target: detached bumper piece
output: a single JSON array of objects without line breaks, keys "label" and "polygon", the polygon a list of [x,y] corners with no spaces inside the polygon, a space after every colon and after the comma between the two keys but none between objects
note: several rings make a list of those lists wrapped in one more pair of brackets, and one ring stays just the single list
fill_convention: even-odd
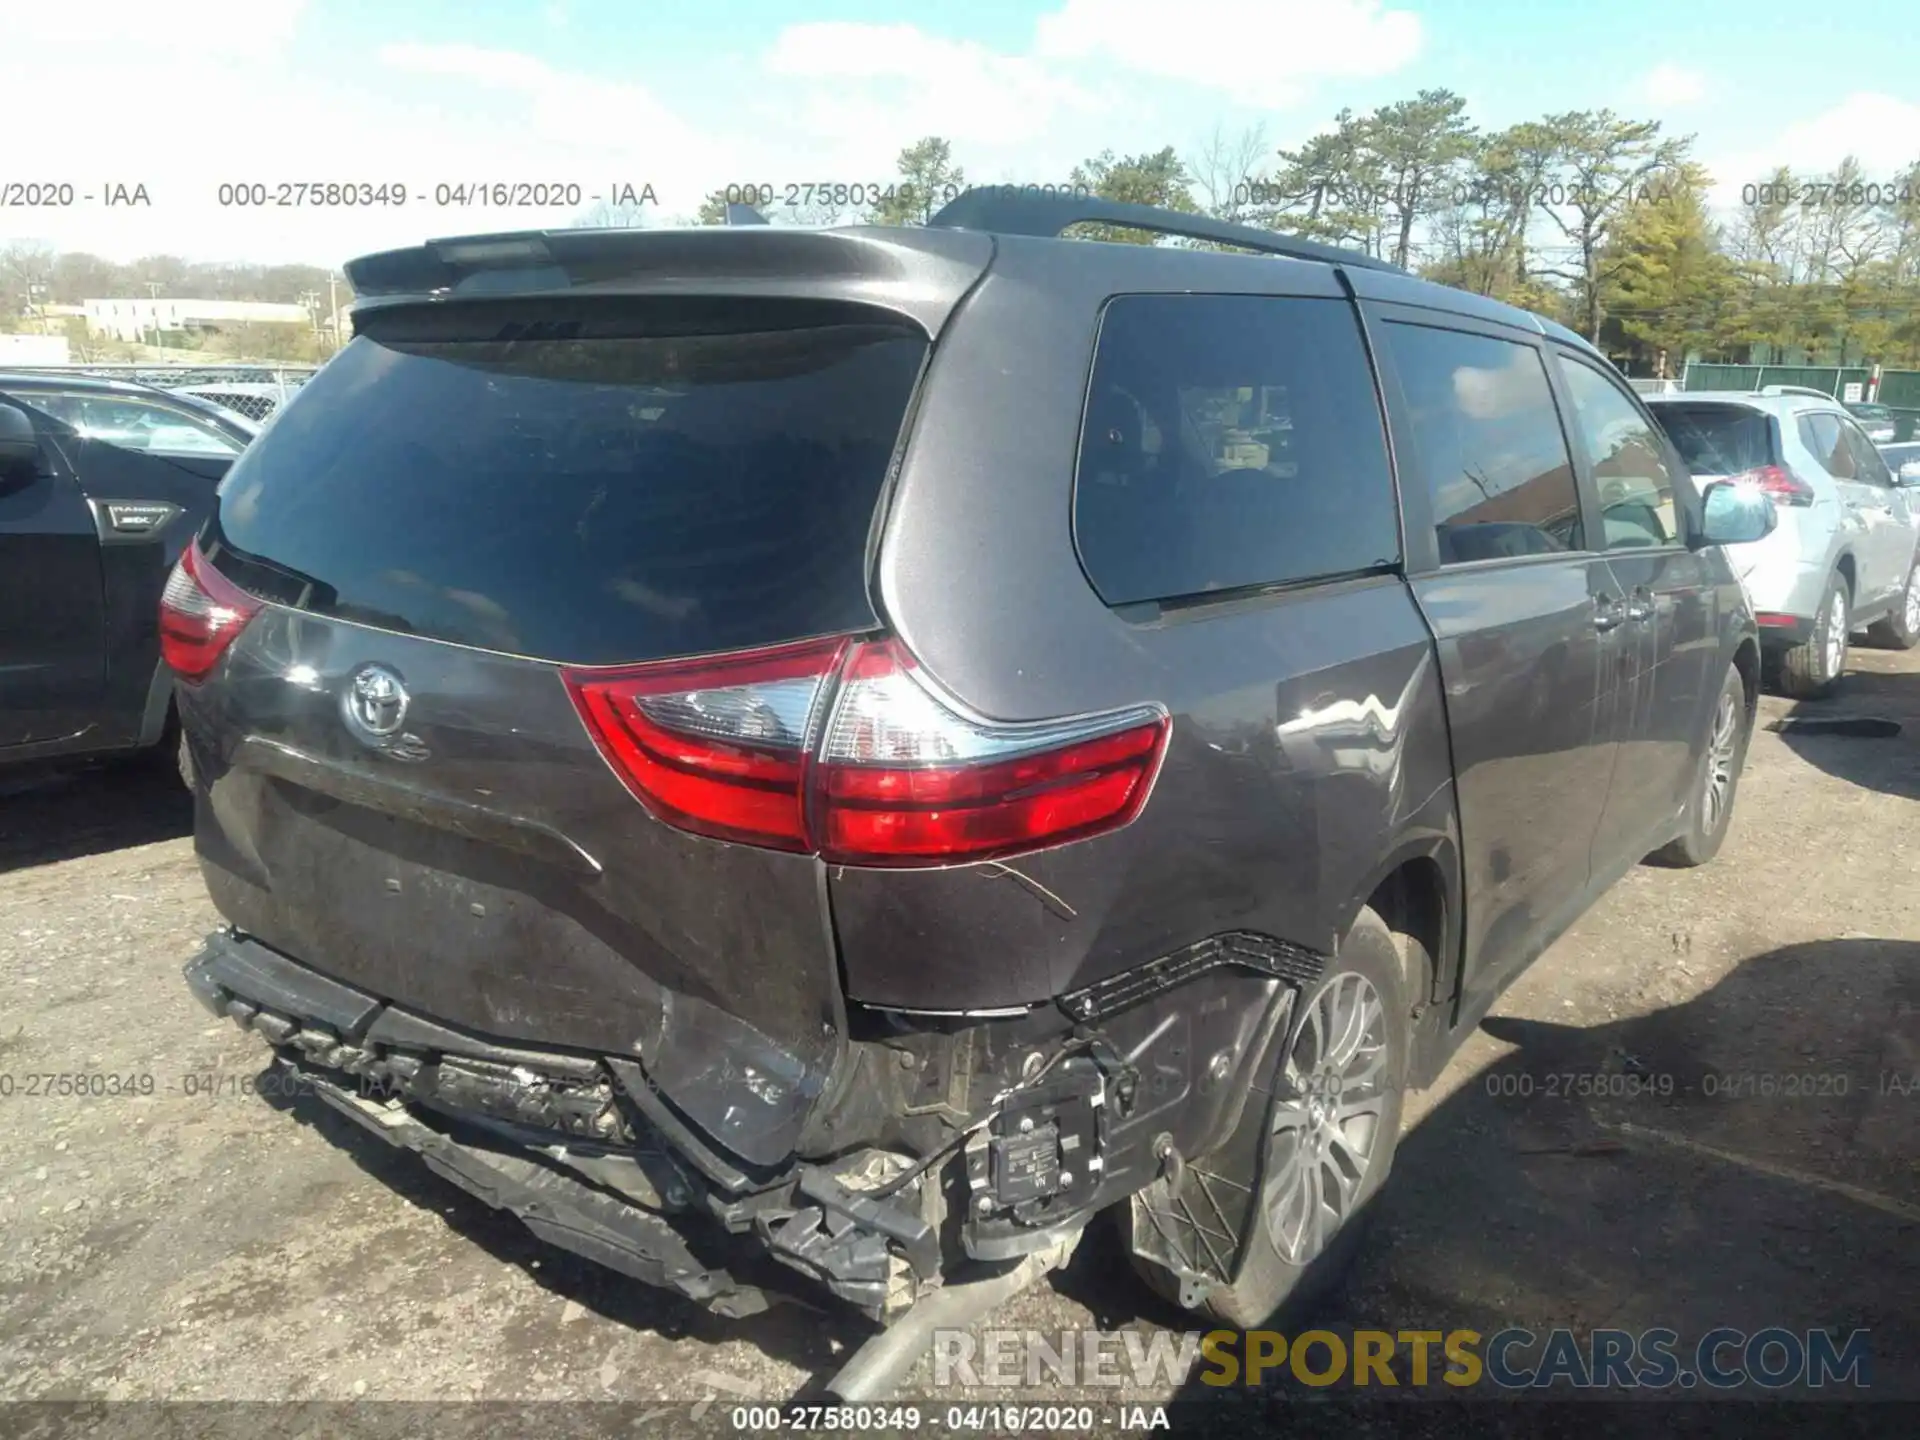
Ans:
[{"label": "detached bumper piece", "polygon": [[541,1239],[648,1284],[674,1290],[724,1316],[739,1318],[765,1310],[769,1303],[760,1289],[736,1283],[726,1271],[706,1268],[666,1219],[551,1169],[538,1161],[461,1142],[413,1118],[399,1099],[374,1100],[297,1062],[289,1066],[320,1099],[392,1145],[417,1152],[434,1172],[492,1207],[513,1213]]},{"label": "detached bumper piece", "polygon": [[300,1086],[387,1143],[415,1152],[438,1174],[490,1206],[513,1213],[543,1240],[636,1279],[678,1293],[732,1319],[766,1310],[769,1297],[715,1260],[736,1253],[780,1261],[876,1319],[891,1319],[939,1279],[940,1255],[934,1228],[904,1203],[862,1195],[822,1169],[806,1166],[756,1179],[717,1155],[671,1116],[631,1059],[533,1049],[456,1030],[335,981],[243,936],[221,933],[184,969],[188,986],[208,1010],[262,1036]]}]

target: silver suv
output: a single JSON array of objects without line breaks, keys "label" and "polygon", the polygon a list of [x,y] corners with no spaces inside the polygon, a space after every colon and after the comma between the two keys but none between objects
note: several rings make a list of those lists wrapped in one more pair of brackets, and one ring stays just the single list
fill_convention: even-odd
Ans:
[{"label": "silver suv", "polygon": [[1873,642],[1905,650],[1920,642],[1920,576],[1916,575],[1916,544],[1920,537],[1920,478],[1894,471],[1841,403],[1800,392],[1701,392],[1645,397],[1700,485],[1728,477],[1749,482],[1773,498],[1780,525],[1761,541],[1731,548],[1729,556],[1750,597],[1776,683],[1789,694],[1806,699],[1826,693],[1844,670],[1850,636],[1863,628]]}]

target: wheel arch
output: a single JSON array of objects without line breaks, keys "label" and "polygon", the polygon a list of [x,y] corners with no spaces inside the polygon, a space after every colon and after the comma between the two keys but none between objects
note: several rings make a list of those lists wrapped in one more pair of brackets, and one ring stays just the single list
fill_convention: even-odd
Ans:
[{"label": "wheel arch", "polygon": [[1840,574],[1845,581],[1848,589],[1848,602],[1850,606],[1858,595],[1858,576],[1857,563],[1851,548],[1843,546],[1836,554],[1832,568],[1834,572]]},{"label": "wheel arch", "polygon": [[1417,949],[1401,948],[1410,970],[1407,976],[1413,1029],[1409,1079],[1415,1086],[1429,1085],[1449,1058],[1452,1003],[1458,994],[1463,908],[1458,847],[1452,833],[1405,838],[1370,873],[1340,919],[1338,933],[1344,937],[1364,907],[1375,911],[1395,935],[1411,938]]}]

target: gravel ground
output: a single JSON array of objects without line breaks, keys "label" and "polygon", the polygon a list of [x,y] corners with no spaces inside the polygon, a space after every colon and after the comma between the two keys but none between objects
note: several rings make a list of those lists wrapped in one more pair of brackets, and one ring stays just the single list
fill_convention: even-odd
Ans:
[{"label": "gravel ground", "polygon": [[[1765,699],[1729,842],[1717,863],[1694,873],[1641,867],[1523,977],[1408,1118],[1408,1131],[1361,1262],[1326,1309],[1335,1328],[1671,1327],[1689,1341],[1715,1326],[1870,1329],[1875,1394],[1920,1396],[1920,760],[1920,656],[1861,651],[1839,698],[1798,712],[1887,715],[1906,724],[1894,739],[1769,733],[1791,706]],[[0,1105],[0,1400],[597,1400],[635,1403],[787,1399],[860,1341],[859,1326],[794,1305],[729,1324],[556,1251],[312,1102],[251,1094],[265,1050],[190,1002],[179,968],[214,921],[191,851],[189,806],[164,774],[122,771],[4,782],[0,819],[0,1074],[14,1077]],[[992,1324],[1016,1328],[1185,1326],[1132,1284],[1111,1236],[1092,1233],[1068,1270],[1008,1304]],[[153,1093],[82,1099],[26,1093],[30,1076],[52,1072],[153,1078]],[[1675,1077],[1668,1097],[1593,1099],[1555,1077],[1629,1073]]]}]

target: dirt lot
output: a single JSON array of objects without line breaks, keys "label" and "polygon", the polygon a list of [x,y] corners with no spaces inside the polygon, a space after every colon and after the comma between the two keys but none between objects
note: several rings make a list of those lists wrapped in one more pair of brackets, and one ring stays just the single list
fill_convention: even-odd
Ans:
[{"label": "dirt lot", "polygon": [[[1329,1307],[1331,1323],[1383,1328],[1669,1326],[1689,1340],[1716,1326],[1870,1329],[1875,1393],[1920,1397],[1920,707],[1920,657],[1861,651],[1839,699],[1801,711],[1867,713],[1905,722],[1895,739],[1768,733],[1789,706],[1766,699],[1727,850],[1704,871],[1637,870],[1520,982],[1415,1112],[1363,1262]],[[0,1399],[593,1399],[635,1402],[788,1398],[859,1339],[858,1327],[793,1306],[730,1325],[551,1250],[401,1155],[361,1140],[316,1101],[270,1102],[246,1091],[265,1050],[191,1003],[178,971],[213,920],[190,850],[188,806],[164,778],[100,772],[0,794],[0,1066],[14,1092],[0,1101]],[[1095,1234],[1066,1273],[1009,1304],[994,1323],[1023,1328],[1181,1324],[1131,1285],[1111,1238]],[[50,1071],[155,1077],[153,1095],[82,1099],[27,1095],[28,1076]],[[1626,1073],[1674,1077],[1671,1097],[1590,1099],[1554,1077]]]}]

